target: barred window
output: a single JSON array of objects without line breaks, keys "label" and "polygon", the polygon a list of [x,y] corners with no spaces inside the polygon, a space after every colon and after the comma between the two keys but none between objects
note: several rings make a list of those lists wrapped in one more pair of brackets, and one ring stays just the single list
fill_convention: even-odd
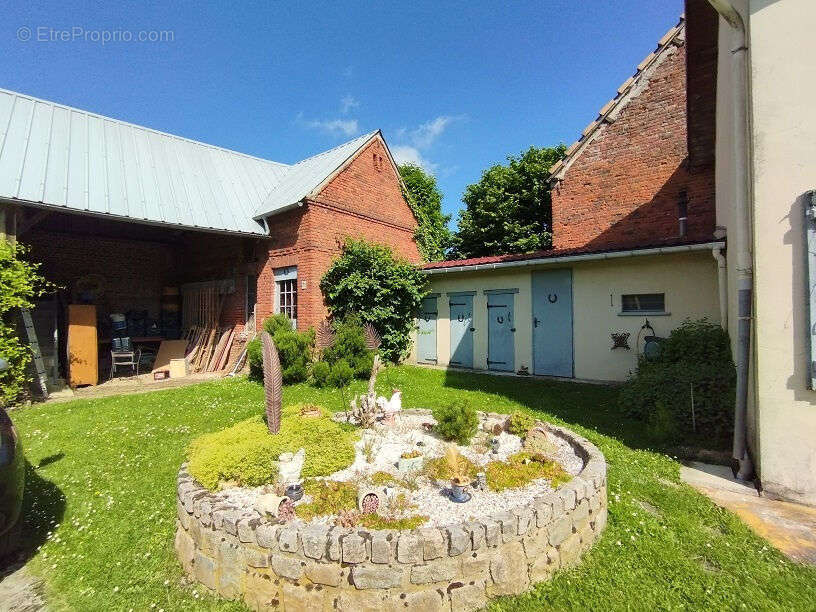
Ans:
[{"label": "barred window", "polygon": [[277,283],[278,287],[278,312],[287,314],[294,323],[297,318],[297,278],[293,279],[283,280]]}]

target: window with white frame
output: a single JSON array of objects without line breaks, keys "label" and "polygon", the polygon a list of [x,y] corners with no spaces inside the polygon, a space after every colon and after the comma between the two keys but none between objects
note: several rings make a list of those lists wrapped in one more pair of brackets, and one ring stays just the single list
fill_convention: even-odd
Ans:
[{"label": "window with white frame", "polygon": [[281,268],[274,270],[276,291],[275,302],[275,313],[284,313],[292,320],[294,328],[296,327],[297,317],[297,303],[298,299],[297,292],[297,268],[294,266],[285,268]]}]

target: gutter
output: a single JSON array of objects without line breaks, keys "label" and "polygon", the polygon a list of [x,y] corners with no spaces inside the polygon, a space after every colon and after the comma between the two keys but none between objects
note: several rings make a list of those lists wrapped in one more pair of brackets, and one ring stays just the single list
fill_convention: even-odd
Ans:
[{"label": "gutter", "polygon": [[424,269],[423,272],[428,275],[467,272],[535,266],[539,265],[572,263],[579,262],[609,260],[645,256],[661,255],[677,253],[708,251],[725,248],[725,242],[712,242],[706,243],[632,250],[586,254],[570,255],[558,257],[542,258],[474,265]]},{"label": "gutter", "polygon": [[736,466],[734,470],[736,477],[745,480],[753,477],[754,469],[747,447],[747,402],[749,386],[753,292],[753,271],[751,247],[749,166],[750,160],[750,151],[748,147],[748,78],[747,35],[744,20],[729,0],[708,0],[710,4],[728,24],[732,28],[731,68],[733,84],[733,153],[735,195],[733,206],[734,213],[738,311],[736,364],[737,368],[737,382],[732,455]]}]

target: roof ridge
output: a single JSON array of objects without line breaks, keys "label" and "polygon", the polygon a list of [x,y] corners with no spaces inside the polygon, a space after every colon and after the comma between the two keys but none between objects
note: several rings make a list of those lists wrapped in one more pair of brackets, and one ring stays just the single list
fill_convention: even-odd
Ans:
[{"label": "roof ridge", "polygon": [[222,151],[228,153],[287,168],[292,165],[263,158],[238,151],[221,146],[208,143],[148,127],[72,106],[48,100],[27,94],[10,90],[4,88],[0,88],[0,93],[6,93],[18,97],[45,104],[66,110],[83,114],[83,115],[113,122],[122,125],[167,137],[184,141],[201,146]]},{"label": "roof ridge", "polygon": [[667,49],[674,45],[675,41],[685,28],[685,15],[681,14],[676,25],[669,29],[658,41],[656,48],[638,64],[633,75],[626,79],[618,88],[615,96],[600,108],[596,118],[585,127],[578,139],[567,148],[565,156],[550,168],[550,181],[562,179],[565,173],[578,156],[593,134],[605,124],[613,122],[608,117],[627,102],[626,98],[647,70],[654,65]]},{"label": "roof ridge", "polygon": [[293,168],[303,163],[329,154],[352,143],[362,139],[368,140],[380,131],[380,129],[355,137],[336,146],[303,159],[288,167]]}]

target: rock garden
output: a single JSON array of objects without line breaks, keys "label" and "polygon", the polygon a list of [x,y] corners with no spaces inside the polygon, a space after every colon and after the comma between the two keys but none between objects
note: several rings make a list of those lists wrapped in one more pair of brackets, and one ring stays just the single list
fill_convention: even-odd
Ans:
[{"label": "rock garden", "polygon": [[412,609],[476,609],[493,596],[522,592],[533,582],[547,579],[557,568],[573,564],[604,528],[606,517],[605,461],[599,451],[586,440],[520,412],[507,415],[478,412],[463,401],[422,410],[402,410],[400,390],[394,389],[390,397],[375,395],[380,360],[374,356],[367,392],[353,398],[336,414],[316,404],[281,407],[281,366],[275,345],[269,334],[262,334],[263,369],[267,401],[267,414],[194,440],[179,475],[176,550],[186,571],[206,587],[228,598],[241,598],[253,609],[355,609],[389,606]]}]

